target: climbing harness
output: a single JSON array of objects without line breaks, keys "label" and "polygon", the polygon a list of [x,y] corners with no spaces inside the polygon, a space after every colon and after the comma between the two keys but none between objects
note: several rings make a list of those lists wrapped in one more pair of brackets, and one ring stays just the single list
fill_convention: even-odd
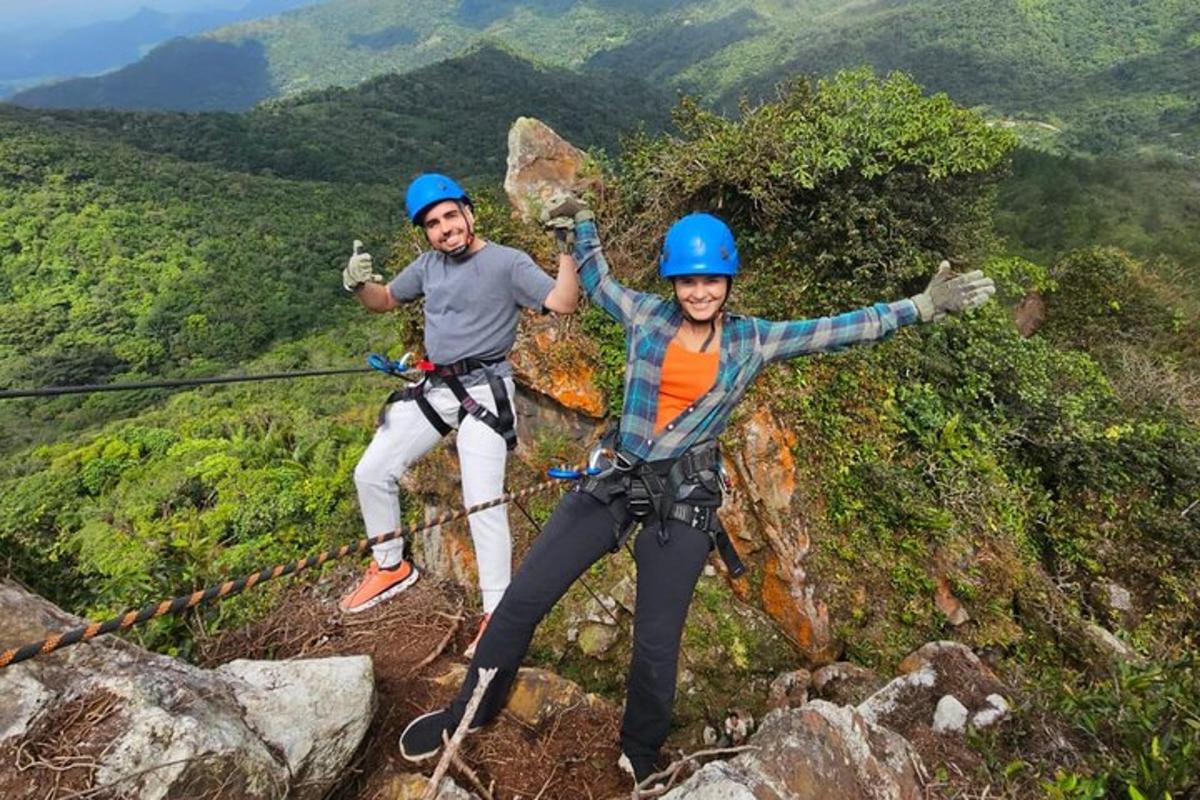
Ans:
[{"label": "climbing harness", "polygon": [[[454,395],[460,404],[459,423],[469,414],[493,430],[503,438],[509,451],[515,449],[517,442],[513,410],[504,381],[488,368],[504,362],[505,358],[485,359],[468,358],[451,364],[435,364],[427,360],[417,362],[416,367],[424,376],[417,384],[391,392],[380,411],[379,426],[385,425],[387,407],[398,401],[414,401],[427,420],[440,435],[446,436],[454,429],[445,422],[426,397],[427,386],[432,380],[444,384]],[[483,370],[495,401],[498,413],[494,413],[471,397],[459,378],[477,370]]]},{"label": "climbing harness", "polygon": [[[615,450],[616,432],[613,428],[593,450],[586,469],[555,468],[549,471],[550,477],[578,481],[575,490],[590,495],[607,506],[614,519],[613,552],[619,549],[637,525],[654,526],[660,546],[670,541],[666,523],[670,520],[678,520],[707,534],[732,577],[740,577],[746,570],[716,512],[729,487],[722,470],[718,442],[711,440],[695,445],[679,458],[654,461],[631,461]],[[696,502],[687,502],[701,487],[704,491]]]},{"label": "climbing harness", "polygon": [[404,525],[392,531],[328,550],[290,563],[276,565],[242,577],[134,610],[108,620],[73,629],[39,641],[0,652],[0,669],[99,636],[126,629],[164,615],[180,613],[208,601],[224,599],[266,581],[305,570],[345,556],[359,554],[376,545],[440,526],[472,514],[526,498],[557,485],[557,480],[550,479],[538,484],[458,511],[446,512],[419,525]]}]

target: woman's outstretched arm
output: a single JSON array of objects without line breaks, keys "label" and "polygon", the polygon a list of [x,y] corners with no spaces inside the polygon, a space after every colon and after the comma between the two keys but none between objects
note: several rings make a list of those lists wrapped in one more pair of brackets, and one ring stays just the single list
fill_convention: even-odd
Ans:
[{"label": "woman's outstretched arm", "polygon": [[759,338],[767,361],[786,359],[806,354],[838,351],[856,344],[871,342],[886,338],[903,326],[920,322],[937,321],[949,314],[957,314],[977,307],[987,301],[995,292],[994,282],[977,270],[960,276],[951,272],[949,262],[943,261],[925,291],[911,298],[889,303],[880,303],[834,316],[779,322],[756,320]]}]

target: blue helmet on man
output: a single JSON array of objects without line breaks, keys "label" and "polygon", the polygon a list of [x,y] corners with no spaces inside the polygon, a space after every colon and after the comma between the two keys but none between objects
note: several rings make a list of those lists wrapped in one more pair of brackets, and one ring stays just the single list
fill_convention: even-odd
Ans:
[{"label": "blue helmet on man", "polygon": [[660,276],[666,278],[697,275],[716,275],[732,277],[738,272],[739,257],[732,231],[721,219],[706,213],[693,213],[681,218],[672,225],[665,236],[660,256],[659,269]]},{"label": "blue helmet on man", "polygon": [[472,205],[470,198],[458,183],[445,175],[434,173],[425,173],[414,179],[407,189],[405,202],[407,214],[414,225],[420,225],[424,213],[433,205],[448,200]]}]

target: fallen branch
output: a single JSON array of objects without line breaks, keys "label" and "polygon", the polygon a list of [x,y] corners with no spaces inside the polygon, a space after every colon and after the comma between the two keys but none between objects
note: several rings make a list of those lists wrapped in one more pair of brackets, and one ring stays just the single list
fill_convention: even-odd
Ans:
[{"label": "fallen branch", "polygon": [[491,791],[483,786],[482,782],[474,770],[469,767],[457,754],[452,754],[452,761],[455,767],[465,776],[475,789],[480,796],[485,800],[495,800]]},{"label": "fallen branch", "polygon": [[461,602],[457,614],[451,618],[452,624],[443,638],[434,649],[431,653],[409,670],[409,677],[418,673],[438,658],[444,651],[450,642],[456,634],[463,619]]},{"label": "fallen branch", "polygon": [[[737,747],[703,750],[687,755],[673,762],[665,769],[650,775],[635,785],[632,794],[633,800],[656,797],[667,792],[674,785],[677,775],[685,766],[700,759],[712,756],[738,754],[744,752],[758,750],[757,746],[751,745],[743,745]],[[656,786],[659,781],[666,781]]]},{"label": "fallen branch", "polygon": [[462,718],[453,735],[445,745],[445,749],[423,795],[421,800],[435,800],[440,782],[466,736],[471,722],[487,688],[497,673],[497,667],[478,670],[478,682],[472,694]]}]

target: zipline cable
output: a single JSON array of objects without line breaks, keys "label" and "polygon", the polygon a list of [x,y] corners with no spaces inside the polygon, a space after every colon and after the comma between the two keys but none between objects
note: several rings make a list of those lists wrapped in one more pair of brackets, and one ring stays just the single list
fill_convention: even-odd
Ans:
[{"label": "zipline cable", "polygon": [[0,390],[0,400],[7,399],[54,396],[76,394],[187,387],[193,386],[288,379],[304,377],[356,374],[378,371],[375,367],[328,369],[246,375],[219,376],[207,378],[175,379],[138,383],[118,383],[44,387],[29,389],[12,389]]},{"label": "zipline cable", "polygon": [[364,539],[352,545],[345,545],[289,563],[266,568],[258,572],[155,604],[151,604],[105,621],[76,628],[40,641],[13,648],[0,653],[0,669],[81,642],[119,630],[123,630],[167,614],[175,614],[212,600],[220,600],[271,579],[299,572],[351,554],[361,554],[374,545],[393,540],[405,535],[433,528],[478,512],[511,502],[516,502],[561,483],[559,479],[552,478],[538,484],[465,509],[444,513],[436,518],[414,526],[401,526],[393,531]]}]

